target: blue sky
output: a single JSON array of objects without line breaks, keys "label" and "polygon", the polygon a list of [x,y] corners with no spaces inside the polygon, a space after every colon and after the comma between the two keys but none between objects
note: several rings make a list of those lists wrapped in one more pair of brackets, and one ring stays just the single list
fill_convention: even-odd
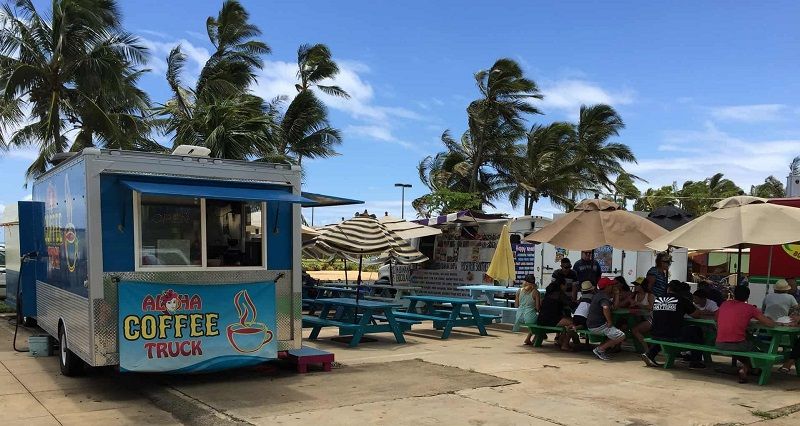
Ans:
[{"label": "blue sky", "polygon": [[[348,101],[327,98],[331,121],[345,135],[338,158],[307,162],[306,190],[366,200],[370,212],[400,214],[400,194],[394,182],[412,183],[406,201],[427,192],[417,178],[416,163],[442,148],[438,138],[446,128],[458,135],[465,129],[467,104],[478,96],[472,74],[503,56],[520,61],[528,76],[538,83],[546,98],[535,103],[546,115],[531,118],[530,124],[574,119],[581,103],[608,103],[617,108],[628,126],[617,139],[631,146],[640,162],[628,168],[650,182],[639,186],[658,186],[688,179],[702,179],[720,170],[746,190],[772,173],[784,182],[791,159],[800,153],[800,56],[799,1],[698,2],[694,1],[648,2],[635,1],[561,2],[506,1],[500,6],[462,0],[385,2],[363,1],[247,1],[243,2],[274,52],[266,58],[255,92],[264,97],[293,93],[296,51],[300,43],[327,43],[343,70],[337,82],[353,95]],[[179,42],[189,56],[188,70],[196,74],[211,49],[204,28],[206,16],[217,14],[221,1],[166,0],[121,1],[125,26],[151,48],[151,72],[141,83],[157,103],[169,97],[164,78],[164,57]],[[24,198],[29,191],[23,188],[24,171],[33,153],[22,150],[1,155],[0,206]],[[316,209],[316,225],[351,216],[357,207]],[[533,214],[549,215],[556,210],[543,201]],[[513,212],[506,203],[498,203],[498,210]],[[407,203],[406,216],[413,215]]]}]

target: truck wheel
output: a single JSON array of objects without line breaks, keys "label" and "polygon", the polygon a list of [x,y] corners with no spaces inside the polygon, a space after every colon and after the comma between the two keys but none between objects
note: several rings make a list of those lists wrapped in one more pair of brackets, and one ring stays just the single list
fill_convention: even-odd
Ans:
[{"label": "truck wheel", "polygon": [[69,377],[79,376],[83,371],[83,361],[68,348],[65,331],[63,325],[60,325],[58,334],[59,350],[59,360],[60,370],[63,375]]}]

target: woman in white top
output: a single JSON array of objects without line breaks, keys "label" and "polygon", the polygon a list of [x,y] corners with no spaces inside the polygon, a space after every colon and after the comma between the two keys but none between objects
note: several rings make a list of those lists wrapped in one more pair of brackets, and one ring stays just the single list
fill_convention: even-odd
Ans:
[{"label": "woman in white top", "polygon": [[790,309],[798,304],[797,300],[790,294],[791,288],[787,281],[783,279],[779,279],[774,286],[774,292],[767,295],[764,300],[764,315],[776,321],[783,318],[788,319],[789,311]]}]

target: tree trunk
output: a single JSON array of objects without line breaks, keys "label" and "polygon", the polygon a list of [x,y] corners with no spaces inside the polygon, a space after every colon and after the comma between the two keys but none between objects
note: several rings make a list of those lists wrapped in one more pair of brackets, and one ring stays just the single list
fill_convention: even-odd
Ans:
[{"label": "tree trunk", "polygon": [[533,206],[531,194],[527,191],[525,191],[524,196],[524,200],[525,204],[524,209],[524,215],[529,216],[532,214],[532,206]]}]

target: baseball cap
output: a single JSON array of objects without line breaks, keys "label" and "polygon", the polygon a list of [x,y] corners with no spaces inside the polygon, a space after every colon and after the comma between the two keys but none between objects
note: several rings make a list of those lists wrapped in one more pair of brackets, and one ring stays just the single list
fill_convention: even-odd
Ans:
[{"label": "baseball cap", "polygon": [[607,277],[601,277],[598,283],[598,288],[602,290],[606,288],[615,284],[615,281]]}]

